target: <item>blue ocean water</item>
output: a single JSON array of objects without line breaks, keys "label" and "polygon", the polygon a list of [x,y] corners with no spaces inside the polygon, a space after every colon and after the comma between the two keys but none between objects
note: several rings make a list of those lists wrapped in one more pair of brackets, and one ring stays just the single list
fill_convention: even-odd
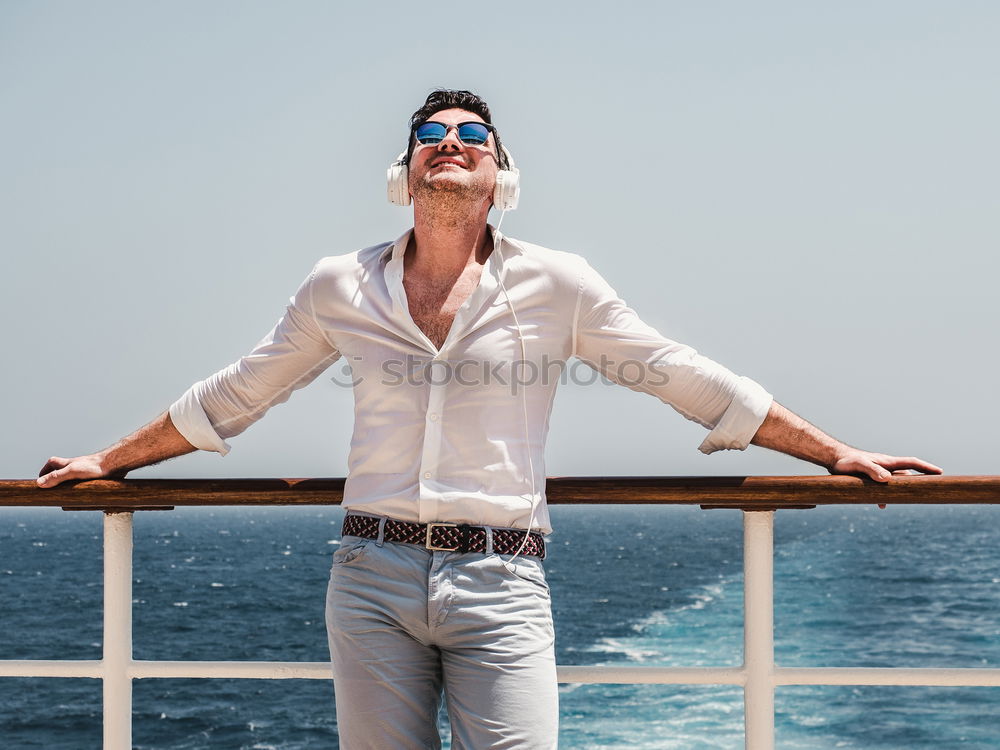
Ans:
[{"label": "blue ocean water", "polygon": [[[776,514],[776,659],[782,666],[882,666],[997,667],[1000,662],[1000,509],[980,505],[918,508],[825,508]],[[735,665],[742,661],[742,537],[739,511],[624,506],[556,508],[547,569],[552,592],[560,664]],[[134,652],[138,659],[322,661],[327,658],[323,608],[330,556],[336,547],[342,512],[336,508],[304,507],[275,509],[191,509],[136,513],[134,564]],[[52,509],[0,510],[0,659],[100,659],[101,650],[101,515]],[[312,680],[155,680],[134,682],[134,744],[141,749],[190,748],[335,748],[336,728],[331,683]],[[880,748],[1000,748],[1000,688],[789,687],[776,691],[778,748]],[[741,691],[735,688],[564,684],[561,688],[561,746],[567,748],[741,749],[743,724]],[[101,684],[94,679],[0,678],[0,749],[76,750],[101,747]]]}]

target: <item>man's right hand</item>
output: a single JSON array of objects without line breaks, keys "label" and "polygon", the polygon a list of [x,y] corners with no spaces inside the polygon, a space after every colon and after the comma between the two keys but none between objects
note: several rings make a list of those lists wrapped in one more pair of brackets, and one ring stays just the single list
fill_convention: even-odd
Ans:
[{"label": "man's right hand", "polygon": [[[102,464],[103,454],[94,454],[72,458],[51,457],[40,470],[37,485],[44,488],[53,487],[66,480],[75,479],[91,479],[109,476]],[[123,472],[120,476],[124,476]]]},{"label": "man's right hand", "polygon": [[41,469],[37,483],[39,487],[50,488],[70,479],[93,479],[105,477],[122,478],[131,470],[198,450],[173,425],[168,412],[165,412],[151,422],[107,449],[94,454],[72,458],[51,457]]}]

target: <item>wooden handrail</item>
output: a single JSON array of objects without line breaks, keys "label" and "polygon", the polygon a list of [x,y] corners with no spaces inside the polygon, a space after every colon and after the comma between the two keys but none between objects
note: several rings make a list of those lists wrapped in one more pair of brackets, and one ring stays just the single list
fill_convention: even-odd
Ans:
[{"label": "wooden handrail", "polygon": [[[762,510],[841,504],[1000,504],[1000,476],[899,475],[882,485],[866,478],[824,475],[820,476],[638,477],[552,477],[547,480],[546,494],[549,504],[660,504]],[[344,478],[281,479],[277,478],[244,479],[135,479],[74,481],[49,489],[39,489],[33,480],[0,480],[0,506],[54,506],[68,509],[117,510],[161,509],[177,506],[335,505],[342,501]]]}]

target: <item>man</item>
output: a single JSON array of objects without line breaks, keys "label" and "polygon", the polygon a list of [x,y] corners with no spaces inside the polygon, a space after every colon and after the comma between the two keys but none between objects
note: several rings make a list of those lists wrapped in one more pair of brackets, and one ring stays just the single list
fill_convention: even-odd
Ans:
[{"label": "man", "polygon": [[485,102],[468,91],[434,91],[412,118],[407,150],[390,169],[390,195],[395,202],[414,205],[414,227],[395,242],[321,260],[293,297],[284,317],[247,357],[194,386],[156,420],[101,453],[70,459],[52,457],[42,469],[38,485],[49,488],[64,480],[113,475],[198,449],[228,452],[226,441],[344,356],[354,373],[355,423],[346,488],[344,540],[334,558],[326,604],[342,748],[438,748],[436,717],[443,686],[456,748],[555,748],[557,733],[557,697],[550,604],[541,563],[549,517],[544,501],[544,445],[558,371],[575,355],[617,382],[651,393],[710,430],[700,450],[743,449],[751,442],[816,463],[835,473],[857,473],[885,482],[893,470],[941,471],[925,461],[866,452],[844,445],[778,405],[764,389],[645,326],[583,258],[505,238],[486,223],[490,207],[516,205],[518,175],[501,143]]}]

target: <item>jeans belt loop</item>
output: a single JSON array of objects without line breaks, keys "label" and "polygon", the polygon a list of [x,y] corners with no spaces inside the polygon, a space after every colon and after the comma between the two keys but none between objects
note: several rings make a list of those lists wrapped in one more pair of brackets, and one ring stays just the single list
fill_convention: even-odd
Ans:
[{"label": "jeans belt loop", "polygon": [[380,547],[384,546],[385,526],[388,519],[386,516],[382,516],[379,520],[378,531],[378,535],[376,541],[376,545]]},{"label": "jeans belt loop", "polygon": [[485,549],[484,554],[489,555],[493,554],[493,528],[490,526],[486,526],[485,529],[486,534],[486,538]]}]

